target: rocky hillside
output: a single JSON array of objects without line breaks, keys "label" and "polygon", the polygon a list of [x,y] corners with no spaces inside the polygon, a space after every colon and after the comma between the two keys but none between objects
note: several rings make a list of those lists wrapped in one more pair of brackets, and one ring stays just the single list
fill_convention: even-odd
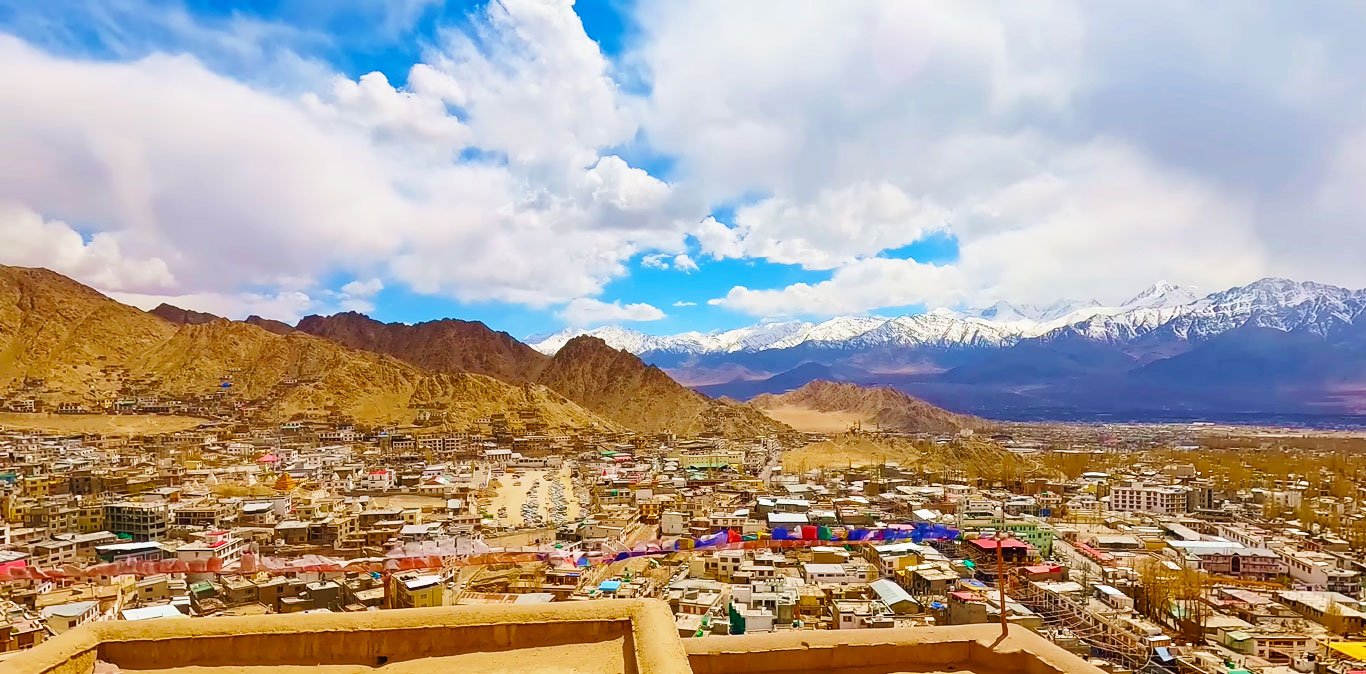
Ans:
[{"label": "rocky hillside", "polygon": [[870,430],[874,428],[912,433],[953,433],[965,428],[974,429],[990,428],[990,423],[977,417],[953,413],[888,387],[863,386],[851,383],[817,380],[784,394],[763,394],[752,399],[749,404],[760,410],[776,410],[784,408],[794,408],[821,413],[842,413],[858,419]]},{"label": "rocky hillside", "polygon": [[672,431],[681,434],[717,433],[733,437],[748,437],[786,432],[792,429],[765,416],[754,408],[728,401],[710,399],[680,385],[657,367],[648,366],[630,352],[614,349],[597,337],[581,336],[570,340],[561,347],[540,375],[539,382],[598,414],[641,432]]},{"label": "rocky hillside", "polygon": [[274,334],[280,335],[284,335],[294,331],[293,327],[284,322],[272,319],[267,319],[257,315],[249,315],[243,322],[247,324],[254,325]]},{"label": "rocky hillside", "polygon": [[163,303],[148,312],[172,323],[183,325],[195,325],[208,323],[217,320],[223,320],[218,316],[205,312],[201,312],[185,309],[167,303]]},{"label": "rocky hillside", "polygon": [[513,383],[534,381],[549,359],[506,333],[493,331],[481,322],[446,319],[409,325],[398,323],[384,323],[355,312],[346,312],[330,316],[308,316],[299,322],[296,329],[349,347],[389,355],[428,371],[451,373],[467,372],[487,375]]},{"label": "rocky hillside", "polygon": [[248,323],[217,320],[208,323],[177,325],[152,314],[120,304],[83,285],[47,270],[0,267],[0,396],[34,396],[49,403],[76,401],[95,406],[131,392],[189,397],[221,394],[223,381],[232,383],[227,394],[265,406],[276,417],[335,411],[363,422],[409,423],[418,408],[446,411],[448,420],[460,425],[493,413],[529,411],[552,427],[619,427],[540,385],[515,386],[477,373],[435,374],[385,356],[354,350],[301,332],[279,335]]}]

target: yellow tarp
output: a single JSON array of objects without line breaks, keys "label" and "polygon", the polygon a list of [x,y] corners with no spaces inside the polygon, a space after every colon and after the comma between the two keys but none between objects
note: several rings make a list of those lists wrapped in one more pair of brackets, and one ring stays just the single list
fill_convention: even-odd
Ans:
[{"label": "yellow tarp", "polygon": [[1334,650],[1353,660],[1366,661],[1366,642],[1334,642],[1327,645]]}]

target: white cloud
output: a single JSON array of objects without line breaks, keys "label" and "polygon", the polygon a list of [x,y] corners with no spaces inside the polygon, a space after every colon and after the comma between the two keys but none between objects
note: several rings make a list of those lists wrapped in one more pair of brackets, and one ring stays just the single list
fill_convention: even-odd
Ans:
[{"label": "white cloud", "polygon": [[622,304],[620,301],[606,302],[590,298],[576,298],[558,312],[558,316],[572,326],[579,327],[589,327],[606,323],[630,321],[653,321],[665,318],[665,314],[659,309],[649,304],[643,303]]},{"label": "white cloud", "polygon": [[339,289],[336,299],[338,306],[344,310],[365,313],[372,312],[375,307],[373,299],[384,287],[383,283],[378,277],[365,280],[354,280],[345,284]]},{"label": "white cloud", "polygon": [[299,291],[283,291],[276,293],[231,293],[150,294],[115,292],[109,293],[110,297],[118,301],[147,310],[164,303],[186,309],[206,312],[230,319],[241,320],[252,314],[293,324],[306,314],[330,310],[331,306]]},{"label": "white cloud", "polygon": [[672,306],[681,308],[686,307],[692,307],[697,306],[697,302],[687,301],[675,301]]},{"label": "white cloud", "polygon": [[[1254,278],[1266,265],[1267,251],[1247,227],[1245,206],[1182,176],[1165,175],[1123,145],[1099,143],[1060,152],[1044,165],[1044,170],[984,195],[975,208],[963,211],[959,260],[945,264],[925,264],[912,260],[869,258],[839,267],[826,282],[794,284],[781,289],[754,289],[738,286],[711,303],[760,316],[856,313],[887,306],[984,304],[1003,297],[1025,301],[1052,301],[1060,295],[1058,288],[1081,287],[1081,296],[1111,300],[1160,278],[1180,278],[1200,287],[1223,288]],[[1213,250],[1222,263],[1208,264]],[[1161,204],[1160,216],[1154,215],[1154,204]]]},{"label": "white cloud", "polygon": [[640,263],[643,268],[663,270],[669,268],[668,254],[650,254],[642,257]]},{"label": "white cloud", "polygon": [[910,244],[947,227],[948,211],[918,199],[914,199],[898,188],[885,182],[855,184],[841,189],[823,190],[810,201],[799,201],[784,197],[772,197],[737,210],[733,245],[721,245],[722,256],[760,258],[779,263],[800,265],[809,269],[831,269],[885,250]]},{"label": "white cloud", "polygon": [[[337,38],[323,33],[338,15],[372,17],[377,40],[398,39],[435,5],[429,1],[325,3],[294,27],[242,18],[206,19],[175,6],[156,14],[141,0],[48,5],[0,0],[24,40],[0,37],[0,197],[10,207],[0,261],[51,266],[107,290],[188,299],[220,307],[277,306],[287,315],[305,305],[368,307],[374,296],[323,287],[324,278],[356,278],[455,298],[611,313],[586,301],[629,272],[631,263],[698,273],[696,258],[762,260],[826,272],[828,279],[778,288],[737,287],[711,303],[759,314],[863,311],[884,306],[1127,294],[1159,277],[1211,289],[1271,274],[1366,286],[1362,232],[1366,132],[1355,113],[1366,106],[1366,85],[1347,74],[1366,66],[1359,7],[1322,5],[1300,11],[1232,2],[1138,10],[1124,3],[790,3],[646,0],[632,5],[635,49],[613,65],[588,37],[569,0],[495,0],[430,41],[402,84],[376,72],[349,80],[309,56]],[[953,237],[960,257],[937,265],[879,257],[933,233]],[[626,161],[643,148],[673,159],[669,183]],[[613,77],[629,67],[649,85],[624,91]],[[705,214],[717,204],[740,204],[727,224]]]},{"label": "white cloud", "polygon": [[[715,258],[760,259],[831,272],[827,280],[766,289],[742,282],[712,303],[759,315],[865,311],[888,306],[1008,300],[1049,301],[1065,295],[1118,299],[1161,278],[1215,289],[1273,274],[1366,286],[1359,226],[1366,204],[1340,198],[1352,189],[1318,190],[1326,175],[1353,179],[1326,159],[1349,165],[1346,138],[1359,124],[1332,111],[1366,106],[1366,86],[1335,77],[1322,63],[1366,63],[1366,51],[1333,21],[1227,3],[1216,9],[1167,5],[1154,15],[1120,4],[1053,2],[1021,7],[988,3],[809,3],[724,5],[719,2],[643,2],[637,15],[644,36],[635,55],[650,75],[651,100],[641,124],[654,144],[677,157],[677,172],[689,179],[675,189],[700,191],[713,203],[744,202],[729,225],[705,217],[690,230],[703,254]],[[935,233],[953,237],[959,258],[934,265],[873,257]]]},{"label": "white cloud", "polygon": [[0,202],[0,264],[42,266],[106,290],[142,291],[174,287],[176,282],[165,261],[156,257],[136,258],[126,254],[116,234],[96,233],[87,241],[66,222],[45,219],[37,213],[13,203]]},{"label": "white cloud", "polygon": [[687,254],[679,254],[673,258],[672,263],[675,269],[686,273],[699,270],[699,268],[695,261]]},{"label": "white cloud", "polygon": [[[623,144],[636,134],[634,102],[616,90],[597,45],[587,38],[569,2],[504,0],[471,17],[472,37],[450,31],[414,70],[409,88],[399,90],[376,72],[351,82],[332,75],[299,97],[225,78],[190,57],[156,54],[132,61],[90,61],[54,56],[0,34],[0,56],[9,66],[0,73],[0,198],[52,218],[87,224],[100,248],[116,240],[120,256],[133,260],[162,260],[166,270],[159,289],[175,294],[231,295],[245,288],[302,288],[318,296],[319,280],[335,274],[374,276],[424,292],[470,301],[503,301],[543,307],[599,293],[608,281],[626,274],[629,259],[653,249],[675,254],[683,249],[684,228],[670,186],[599,148]],[[454,153],[474,146],[495,160],[454,163]],[[459,104],[459,117],[448,112],[446,104]]]}]

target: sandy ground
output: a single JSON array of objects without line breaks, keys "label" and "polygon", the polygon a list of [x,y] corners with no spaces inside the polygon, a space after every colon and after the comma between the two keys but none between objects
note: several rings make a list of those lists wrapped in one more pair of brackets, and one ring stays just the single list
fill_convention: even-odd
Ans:
[{"label": "sandy ground", "polygon": [[860,414],[853,412],[823,412],[797,406],[789,405],[777,408],[761,410],[766,416],[789,425],[798,431],[814,433],[840,433],[849,430],[850,426],[860,421],[866,421]]},{"label": "sandy ground", "polygon": [[784,453],[782,461],[784,471],[791,473],[817,469],[824,467],[841,467],[879,465],[889,461],[907,465],[919,456],[905,448],[885,441],[877,441],[864,437],[835,436],[831,440],[812,444]]},{"label": "sandy ground", "polygon": [[61,415],[49,413],[20,413],[0,412],[0,428],[41,431],[55,433],[95,433],[117,435],[133,435],[167,433],[191,429],[209,421],[192,417],[168,415],[110,415],[88,414]]},{"label": "sandy ground", "polygon": [[[519,475],[513,475],[511,470],[497,479],[500,486],[492,499],[481,504],[483,510],[496,518],[503,526],[518,527],[527,525],[522,516],[522,506],[530,497],[533,482],[540,481],[536,489],[541,513],[549,522],[551,501],[549,485],[551,480],[558,480],[564,487],[564,500],[567,506],[567,519],[573,520],[580,516],[580,506],[575,492],[570,465],[566,462],[558,471],[538,470],[521,470]],[[499,508],[506,508],[506,517],[498,518]]]}]

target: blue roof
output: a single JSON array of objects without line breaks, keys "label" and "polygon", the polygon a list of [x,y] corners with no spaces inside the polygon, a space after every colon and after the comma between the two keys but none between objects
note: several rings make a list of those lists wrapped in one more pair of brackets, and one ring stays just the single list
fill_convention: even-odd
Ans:
[{"label": "blue roof", "polygon": [[603,592],[615,592],[619,590],[623,582],[619,580],[608,580],[603,582],[599,585],[598,589]]}]

